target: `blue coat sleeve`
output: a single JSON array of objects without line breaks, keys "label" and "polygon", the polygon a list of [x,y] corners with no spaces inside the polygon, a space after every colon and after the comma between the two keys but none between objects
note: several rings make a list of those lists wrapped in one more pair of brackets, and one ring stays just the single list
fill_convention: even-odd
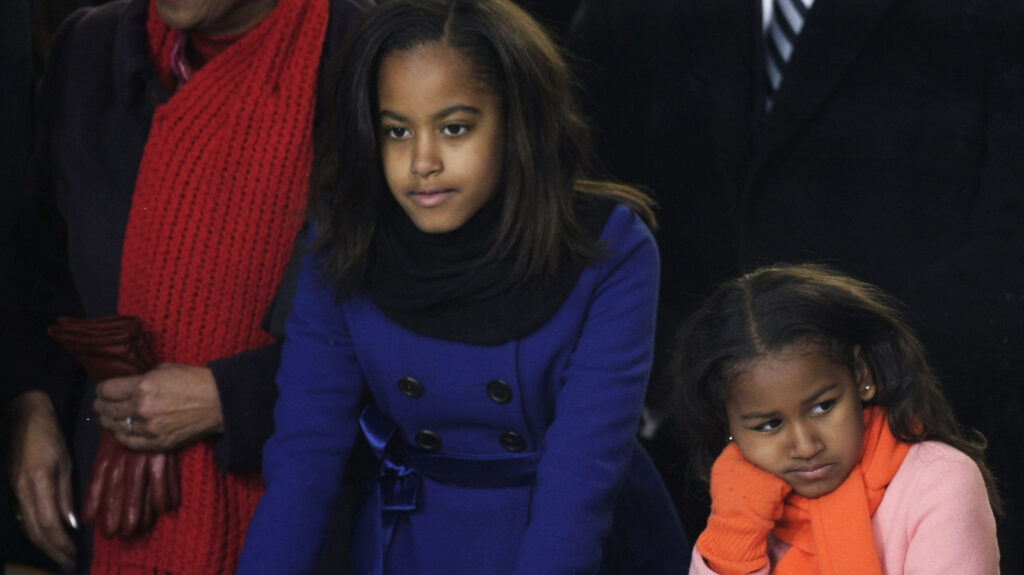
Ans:
[{"label": "blue coat sleeve", "polygon": [[275,408],[275,433],[267,443],[264,452],[263,476],[267,488],[249,528],[237,573],[252,574],[309,573],[314,569],[333,503],[338,496],[346,463],[359,430],[358,421],[360,400],[364,379],[353,349],[341,306],[335,302],[333,287],[324,285],[315,266],[315,254],[304,258],[291,314],[287,322],[287,334],[278,375],[279,398]]},{"label": "blue coat sleeve", "polygon": [[544,454],[538,469],[528,528],[522,543],[514,574],[520,575],[597,573],[601,564],[602,548],[611,526],[616,494],[628,470],[652,359],[659,272],[658,250],[650,233],[636,215],[620,206],[612,216],[602,235],[609,251],[608,257],[591,265],[599,267],[601,278],[592,294],[578,340],[561,379],[554,419],[544,437]]}]

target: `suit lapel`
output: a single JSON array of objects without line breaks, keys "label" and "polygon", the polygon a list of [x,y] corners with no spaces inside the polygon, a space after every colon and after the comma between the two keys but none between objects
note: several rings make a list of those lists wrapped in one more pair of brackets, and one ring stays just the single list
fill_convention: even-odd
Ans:
[{"label": "suit lapel", "polygon": [[793,55],[786,67],[782,83],[774,101],[773,109],[766,117],[755,138],[755,150],[748,178],[748,186],[774,152],[788,141],[803,123],[814,114],[835,89],[857,58],[863,46],[894,0],[817,0],[809,14]]}]

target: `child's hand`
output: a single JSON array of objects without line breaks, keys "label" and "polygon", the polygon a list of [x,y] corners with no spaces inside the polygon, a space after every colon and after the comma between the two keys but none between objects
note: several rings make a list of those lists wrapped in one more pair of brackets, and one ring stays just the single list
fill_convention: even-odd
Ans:
[{"label": "child's hand", "polygon": [[783,501],[793,488],[784,480],[757,467],[745,459],[735,443],[730,442],[716,460],[711,471],[712,512],[730,515],[747,514],[772,523],[768,530],[781,515]]},{"label": "child's hand", "polygon": [[722,575],[741,575],[755,571],[767,564],[767,535],[781,516],[785,498],[793,488],[788,483],[774,475],[758,468],[746,460],[735,443],[730,443],[714,463],[711,474],[712,511],[707,527],[697,541],[698,550],[712,568]]}]

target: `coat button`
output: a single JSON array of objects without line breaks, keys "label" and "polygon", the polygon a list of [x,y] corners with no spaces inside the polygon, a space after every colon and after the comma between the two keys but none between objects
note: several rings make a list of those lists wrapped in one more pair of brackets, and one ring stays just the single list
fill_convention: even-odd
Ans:
[{"label": "coat button", "polygon": [[435,451],[441,447],[441,437],[434,432],[429,430],[421,430],[416,433],[415,440],[417,446],[426,451]]},{"label": "coat button", "polygon": [[513,394],[511,386],[505,381],[498,379],[490,381],[487,385],[487,392],[490,398],[495,402],[501,404],[508,403],[512,398]]},{"label": "coat button", "polygon": [[502,445],[507,451],[516,453],[521,452],[525,449],[526,443],[523,437],[519,434],[512,431],[502,433],[500,440]]},{"label": "coat button", "polygon": [[419,381],[411,377],[406,376],[399,379],[397,383],[398,387],[402,393],[411,398],[417,398],[422,396],[424,392],[424,387]]}]

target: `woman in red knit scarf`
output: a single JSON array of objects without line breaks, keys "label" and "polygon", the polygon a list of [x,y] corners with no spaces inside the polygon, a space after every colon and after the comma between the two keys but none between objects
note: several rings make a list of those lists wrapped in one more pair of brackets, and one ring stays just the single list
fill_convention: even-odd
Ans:
[{"label": "woman in red knit scarf", "polygon": [[[11,474],[29,536],[62,567],[90,567],[71,541],[78,527],[71,491],[72,469],[84,485],[95,449],[97,421],[104,430],[93,483],[104,487],[100,511],[114,517],[95,532],[92,573],[232,574],[254,507],[264,488],[257,472],[262,442],[269,435],[279,343],[261,327],[300,229],[313,150],[313,122],[322,57],[339,44],[368,2],[320,0],[122,0],[72,14],[57,36],[41,99],[40,143],[31,219],[26,221],[27,261],[39,262],[39,272],[25,272],[24,290],[41,303],[14,321],[27,334],[24,358],[9,358],[22,386],[11,403],[13,418]],[[45,341],[42,327],[57,315],[103,316],[116,314],[138,316],[161,366],[143,375],[88,383],[78,426],[86,440],[76,439],[77,461],[72,465],[58,423],[76,394],[74,368]],[[126,491],[146,489],[146,471],[136,477],[116,476],[108,460],[122,450],[170,453],[180,472],[180,505],[130,510]]]},{"label": "woman in red knit scarf", "polygon": [[869,575],[944,572],[983,575],[999,573],[993,509],[1000,509],[992,478],[982,460],[983,445],[962,436],[919,342],[885,295],[873,287],[819,265],[765,267],[722,285],[688,321],[680,334],[673,371],[678,380],[679,404],[695,447],[690,459],[702,479],[710,480],[712,511],[705,530],[697,540],[690,567],[690,574]]}]

